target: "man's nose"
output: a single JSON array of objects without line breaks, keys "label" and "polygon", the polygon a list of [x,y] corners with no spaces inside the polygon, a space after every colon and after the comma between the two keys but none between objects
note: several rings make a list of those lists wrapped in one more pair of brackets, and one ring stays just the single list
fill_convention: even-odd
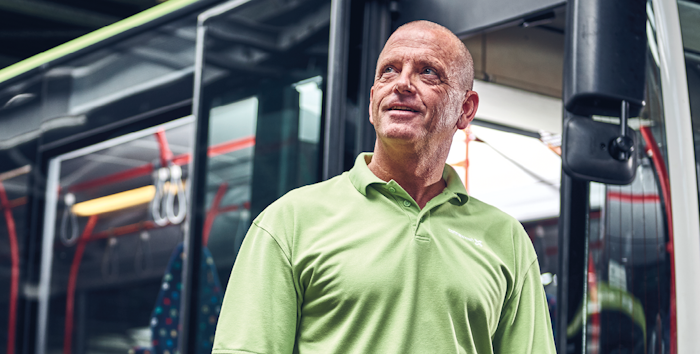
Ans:
[{"label": "man's nose", "polygon": [[408,70],[404,70],[399,76],[394,89],[398,93],[403,94],[414,93],[414,87],[411,81],[412,79],[411,74]]}]

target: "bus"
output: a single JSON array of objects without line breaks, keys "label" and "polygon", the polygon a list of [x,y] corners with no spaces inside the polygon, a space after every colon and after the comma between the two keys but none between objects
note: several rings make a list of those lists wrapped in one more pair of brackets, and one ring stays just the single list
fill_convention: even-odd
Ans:
[{"label": "bus", "polygon": [[[511,214],[523,224],[537,252],[559,354],[691,353],[700,348],[700,303],[700,212],[698,205],[700,155],[700,3],[696,0],[615,1],[642,14],[641,32],[619,31],[612,36],[623,43],[642,40],[640,54],[622,58],[643,68],[639,81],[618,80],[623,89],[639,92],[641,105],[622,115],[574,112],[568,103],[571,84],[590,79],[570,65],[572,58],[587,54],[585,46],[575,49],[581,23],[596,29],[605,15],[586,16],[573,0],[470,1],[384,0],[172,0],[1,70],[0,73],[0,349],[8,354],[99,353],[210,353],[221,302],[238,249],[252,220],[268,205],[291,189],[330,178],[350,169],[358,153],[373,150],[375,136],[367,112],[376,59],[392,29],[418,18],[442,23],[458,35],[472,52],[480,107],[470,128],[456,133],[448,161],[457,170],[471,195]],[[575,132],[580,126],[611,127],[632,136],[624,170],[588,167],[584,160],[609,154],[605,143],[582,148]],[[583,170],[570,164],[584,159]]]}]

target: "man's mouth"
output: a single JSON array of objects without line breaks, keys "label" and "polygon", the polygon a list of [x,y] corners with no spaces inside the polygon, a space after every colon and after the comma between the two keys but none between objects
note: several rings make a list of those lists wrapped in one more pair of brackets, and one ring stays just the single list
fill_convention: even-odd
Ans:
[{"label": "man's mouth", "polygon": [[388,109],[390,110],[406,111],[413,112],[417,112],[417,111],[409,107],[403,106],[393,106]]}]

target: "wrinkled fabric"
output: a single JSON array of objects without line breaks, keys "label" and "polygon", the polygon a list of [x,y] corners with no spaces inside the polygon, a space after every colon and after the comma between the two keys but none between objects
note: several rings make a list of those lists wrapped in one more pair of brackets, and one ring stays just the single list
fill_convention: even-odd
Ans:
[{"label": "wrinkled fabric", "polygon": [[351,171],[327,181],[292,191],[271,205],[255,219],[243,243],[226,292],[216,332],[213,354],[249,353],[459,353],[482,354],[495,353],[542,354],[555,353],[548,310],[535,252],[527,235],[518,221],[497,209],[468,196],[456,172],[446,164],[443,176],[448,186],[421,210],[409,195],[394,181],[384,182],[373,175],[366,165],[372,154],[361,154]]}]

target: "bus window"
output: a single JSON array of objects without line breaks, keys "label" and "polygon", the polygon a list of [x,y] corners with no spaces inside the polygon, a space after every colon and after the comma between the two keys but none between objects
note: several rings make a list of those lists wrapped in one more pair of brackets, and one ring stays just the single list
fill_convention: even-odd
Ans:
[{"label": "bus window", "polygon": [[27,205],[29,165],[10,170],[0,172],[0,289],[4,289],[0,293],[0,350],[9,353],[14,353],[17,347],[18,333],[18,320],[21,315],[18,307],[21,294],[19,285],[23,284],[20,271],[25,262],[20,256],[24,253],[25,243],[27,239],[27,219],[29,215]]},{"label": "bus window", "polygon": [[[43,96],[42,91],[42,74],[30,76],[22,81],[0,88],[0,116],[3,122],[3,129],[0,129],[0,352],[14,353],[18,351],[22,335],[20,328],[23,318],[23,312],[20,306],[27,297],[23,288],[28,282],[28,274],[21,271],[27,268],[26,252],[29,230],[30,210],[28,204],[30,189],[29,183],[31,168],[37,152],[37,142],[41,129],[45,129],[53,123],[42,119]],[[58,123],[68,125],[78,123],[76,119],[65,119]]]},{"label": "bus window", "polygon": [[183,230],[189,221],[186,217],[188,196],[189,166],[192,161],[193,116],[109,140],[51,158],[49,165],[43,237],[42,266],[39,295],[39,352],[55,353],[118,352],[145,350],[174,353],[177,348],[183,263]]},{"label": "bus window", "polygon": [[[330,6],[329,0],[306,0],[289,3],[282,9],[273,1],[262,0],[245,4],[204,21],[205,32],[199,118],[209,120],[208,137],[209,153],[206,168],[205,204],[206,216],[200,235],[211,266],[218,275],[214,283],[199,282],[200,294],[210,293],[212,288],[225,289],[238,250],[251,222],[264,208],[291,189],[319,181],[322,146],[322,113],[328,53]],[[206,329],[204,324],[217,323],[219,304],[203,303],[191,313],[198,319],[197,346],[203,354],[211,351],[214,332]]]},{"label": "bus window", "polygon": [[696,165],[697,174],[700,175],[700,3],[688,1],[678,1],[680,20],[685,58],[689,97],[695,149]]},{"label": "bus window", "polygon": [[670,214],[666,206],[669,199],[665,144],[664,120],[655,32],[652,9],[650,4],[647,9],[650,19],[647,23],[648,48],[646,55],[646,73],[645,106],[638,117],[631,120],[630,126],[637,130],[639,158],[639,164],[634,181],[628,185],[620,186],[591,183],[589,205],[589,227],[587,246],[586,280],[584,302],[578,305],[576,316],[568,325],[566,334],[573,343],[583,339],[586,353],[668,353],[671,347],[671,251],[668,225]]},{"label": "bus window", "polygon": [[168,23],[84,55],[49,69],[44,76],[45,104],[44,111],[48,119],[59,117],[77,117],[82,118],[82,123],[70,126],[62,126],[43,132],[42,143],[46,144],[83,132],[160,109],[172,109],[181,104],[187,105],[192,98],[194,65],[196,16],[192,14],[176,21]]}]

